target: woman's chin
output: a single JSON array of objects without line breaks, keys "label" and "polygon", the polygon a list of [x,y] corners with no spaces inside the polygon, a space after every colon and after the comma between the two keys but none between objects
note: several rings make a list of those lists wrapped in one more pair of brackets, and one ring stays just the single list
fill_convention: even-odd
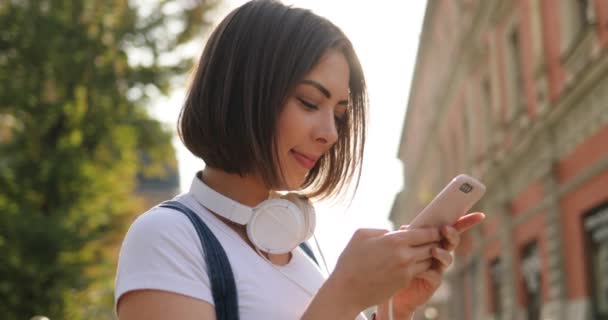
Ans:
[{"label": "woman's chin", "polygon": [[281,188],[282,191],[290,191],[288,192],[296,191],[302,189],[305,179],[293,179],[289,181],[287,181],[287,183],[282,185]]}]

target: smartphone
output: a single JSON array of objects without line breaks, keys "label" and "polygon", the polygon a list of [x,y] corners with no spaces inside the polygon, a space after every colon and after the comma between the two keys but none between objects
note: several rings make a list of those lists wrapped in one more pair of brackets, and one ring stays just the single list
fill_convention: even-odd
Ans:
[{"label": "smartphone", "polygon": [[481,198],[484,194],[486,189],[485,185],[476,179],[465,174],[461,174],[456,177],[427,205],[410,223],[409,227],[438,227],[444,225],[452,225],[462,216],[466,214]]}]

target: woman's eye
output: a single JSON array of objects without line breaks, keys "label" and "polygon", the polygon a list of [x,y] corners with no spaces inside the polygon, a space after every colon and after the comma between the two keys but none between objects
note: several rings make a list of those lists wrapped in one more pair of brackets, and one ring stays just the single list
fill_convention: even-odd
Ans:
[{"label": "woman's eye", "polygon": [[346,121],[346,116],[344,115],[337,115],[334,117],[337,125],[342,126]]},{"label": "woman's eye", "polygon": [[317,106],[303,99],[299,98],[297,98],[298,101],[306,107],[310,109],[312,109],[317,110],[318,108]]}]

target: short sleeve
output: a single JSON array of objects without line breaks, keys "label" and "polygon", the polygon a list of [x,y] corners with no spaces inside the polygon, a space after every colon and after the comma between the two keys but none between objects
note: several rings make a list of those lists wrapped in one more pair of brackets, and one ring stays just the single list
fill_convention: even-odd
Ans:
[{"label": "short sleeve", "polygon": [[188,218],[180,212],[170,209],[157,207],[139,216],[130,227],[125,237],[120,251],[115,283],[115,292],[114,301],[116,306],[121,296],[130,291],[145,289],[156,289],[180,294],[203,300],[213,305],[209,279],[200,242],[195,230]]}]

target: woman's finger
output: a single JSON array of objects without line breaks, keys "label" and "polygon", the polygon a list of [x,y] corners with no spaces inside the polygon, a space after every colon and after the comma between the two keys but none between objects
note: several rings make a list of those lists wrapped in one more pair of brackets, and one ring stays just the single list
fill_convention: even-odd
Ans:
[{"label": "woman's finger", "polygon": [[458,231],[454,228],[450,226],[443,226],[440,230],[441,235],[445,238],[442,241],[442,247],[447,250],[449,251],[453,251],[458,245],[460,240],[460,236]]},{"label": "woman's finger", "polygon": [[402,249],[403,255],[408,262],[417,262],[425,260],[430,260],[433,256],[432,250],[440,245],[437,243],[433,243],[425,245],[413,247],[406,247]]},{"label": "woman's finger", "polygon": [[452,226],[460,233],[462,233],[467,230],[476,225],[485,219],[485,214],[481,212],[474,212],[476,213],[471,213],[463,216],[456,221]]},{"label": "woman's finger", "polygon": [[437,228],[418,228],[414,229],[398,230],[386,234],[387,239],[395,240],[396,239],[401,243],[411,246],[419,246],[431,243],[438,243],[442,240],[442,236]]},{"label": "woman's finger", "polygon": [[442,273],[434,269],[429,269],[429,270],[419,273],[416,277],[416,278],[421,279],[425,281],[430,285],[435,288],[439,286],[442,280]]},{"label": "woman's finger", "polygon": [[419,275],[419,274],[431,269],[432,263],[432,259],[425,259],[427,260],[419,261],[417,262],[410,267],[408,271],[411,276],[414,277]]},{"label": "woman's finger", "polygon": [[[463,216],[458,219],[452,226],[460,233],[465,231],[476,225],[485,219],[485,214],[481,212],[475,212]],[[408,230],[409,225],[402,225],[398,230]]]},{"label": "woman's finger", "polygon": [[389,232],[389,230],[384,229],[364,228],[360,228],[362,229],[357,229],[353,234],[352,239],[365,239],[383,236]]},{"label": "woman's finger", "polygon": [[453,261],[453,258],[449,251],[442,249],[437,247],[432,249],[431,252],[433,256],[439,263],[439,271],[443,272],[444,271],[450,266]]}]

